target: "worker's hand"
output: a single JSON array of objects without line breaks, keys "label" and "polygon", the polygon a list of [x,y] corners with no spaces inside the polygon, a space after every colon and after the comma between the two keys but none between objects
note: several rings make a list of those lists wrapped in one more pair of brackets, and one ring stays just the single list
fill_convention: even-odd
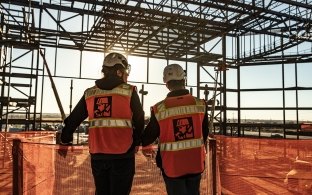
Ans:
[{"label": "worker's hand", "polygon": [[61,143],[59,144],[64,145],[70,145],[72,143],[73,139],[73,134],[71,133],[62,132],[60,136],[60,141]]},{"label": "worker's hand", "polygon": [[156,152],[153,147],[153,145],[150,145],[142,147],[142,152],[145,157],[150,158],[154,158],[156,156]]},{"label": "worker's hand", "polygon": [[210,133],[208,134],[208,138],[214,138],[215,137],[214,134]]},{"label": "worker's hand", "polygon": [[67,143],[63,143],[61,142],[59,146],[58,153],[58,154],[64,158],[66,158],[68,151],[69,147],[73,145],[72,144],[71,142]]},{"label": "worker's hand", "polygon": [[135,146],[135,153],[138,153],[140,146]]}]

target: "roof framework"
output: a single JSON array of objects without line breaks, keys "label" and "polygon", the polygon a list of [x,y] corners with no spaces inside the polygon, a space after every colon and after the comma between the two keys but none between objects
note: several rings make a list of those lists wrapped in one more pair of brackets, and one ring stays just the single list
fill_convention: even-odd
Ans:
[{"label": "roof framework", "polygon": [[[221,62],[231,69],[235,69],[239,72],[240,67],[276,64],[299,63],[312,62],[312,48],[300,50],[302,44],[312,45],[312,0],[299,0],[295,1],[287,0],[224,0],[212,1],[196,0],[192,1],[182,0],[132,0],[88,1],[84,0],[72,1],[63,0],[53,1],[30,1],[18,0],[14,1],[2,0],[0,5],[1,15],[1,45],[8,47],[34,49],[49,47],[83,51],[102,52],[118,51],[128,55],[169,60],[177,60],[198,63],[198,72],[208,66],[216,67],[217,69]],[[225,130],[227,118],[226,110],[232,109],[240,112],[243,108],[239,105],[233,109],[226,106],[226,92],[230,91],[238,93],[242,91],[239,86],[235,89],[228,89],[226,85],[226,70],[222,69],[216,85],[221,103],[219,116]],[[198,73],[197,94],[203,89],[214,89],[205,87]],[[221,44],[222,50],[218,53],[210,52],[216,44]],[[231,40],[233,49],[229,52],[226,45]],[[294,90],[311,90],[311,86],[303,89],[295,86]],[[286,53],[290,48],[296,48],[296,53]],[[265,90],[288,90],[284,87],[280,89],[262,89]],[[259,89],[245,89],[245,91],[259,91]],[[294,110],[300,110],[297,104]],[[285,105],[280,110],[285,111]],[[312,110],[312,108],[302,108],[308,110]],[[238,119],[242,118],[238,113]]]},{"label": "roof framework", "polygon": [[[44,47],[56,47],[92,51],[107,52],[113,50],[121,51],[130,55],[168,59],[180,59],[187,55],[199,55],[198,49],[204,44],[223,35],[235,37],[258,34],[269,35],[277,39],[284,38],[283,47],[280,42],[269,48],[261,48],[265,53],[255,53],[249,56],[244,56],[244,61],[255,58],[260,58],[277,52],[286,47],[291,47],[306,41],[312,42],[311,33],[311,1],[264,1],[260,0],[246,1],[237,0],[231,1],[224,0],[218,1],[176,1],[172,0],[154,1],[65,1],[29,1],[16,1],[2,1],[1,7],[3,13],[7,16],[6,29],[11,31],[7,34],[6,40],[19,41],[28,45],[29,40]],[[39,10],[46,13],[46,17],[55,22],[57,28],[49,28],[41,26],[34,10]],[[81,27],[80,31],[75,28],[71,29],[64,26],[65,22],[70,21],[74,18],[79,18]],[[15,6],[21,6],[25,9],[19,9]],[[67,13],[61,16],[61,12]],[[44,21],[45,17],[40,19]]]}]

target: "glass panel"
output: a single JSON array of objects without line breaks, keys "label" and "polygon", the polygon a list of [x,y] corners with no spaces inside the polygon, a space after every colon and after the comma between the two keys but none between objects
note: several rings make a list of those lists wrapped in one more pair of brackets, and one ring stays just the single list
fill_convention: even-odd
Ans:
[{"label": "glass panel", "polygon": [[230,107],[236,107],[238,106],[237,99],[238,97],[236,92],[227,92],[227,106]]},{"label": "glass panel", "polygon": [[58,76],[75,77],[79,77],[80,69],[80,51],[64,49],[58,49],[57,52],[57,62],[56,75]]},{"label": "glass panel", "polygon": [[195,63],[188,63],[187,66],[187,85],[192,86],[196,86],[197,84],[197,64]]},{"label": "glass panel", "polygon": [[281,107],[281,109],[283,105],[282,102],[282,91],[262,91],[260,92],[242,92],[241,95],[241,107]]},{"label": "glass panel", "polygon": [[285,64],[284,67],[284,82],[285,88],[290,87],[295,87],[296,85],[295,65],[293,64]]},{"label": "glass panel", "polygon": [[226,77],[227,75],[226,80],[227,80],[226,83],[227,88],[233,89],[237,89],[237,70],[235,69],[229,69],[228,71],[227,69],[226,75],[227,73]]},{"label": "glass panel", "polygon": [[241,70],[241,81],[240,79],[241,85],[241,89],[245,89],[264,88],[281,88],[282,86],[282,76],[281,65],[265,65],[267,66],[262,66],[242,67]]},{"label": "glass panel", "polygon": [[301,63],[303,64],[298,64],[298,86],[303,87],[312,87],[312,77],[311,79],[312,68],[311,63]]},{"label": "glass panel", "polygon": [[167,61],[165,60],[150,58],[150,62],[149,71],[150,75],[149,80],[150,83],[158,83],[162,84],[163,82],[163,70],[167,64]]},{"label": "glass panel", "polygon": [[312,90],[300,90],[302,91],[298,91],[298,106],[301,107],[312,107],[312,103],[311,99],[312,95]]},{"label": "glass panel", "polygon": [[[149,92],[148,93],[145,97],[144,95],[144,103],[143,107],[145,112],[145,116],[150,116],[150,107],[154,105],[158,102],[164,99],[169,91],[166,87],[165,85],[158,85],[146,84],[145,86],[145,90]],[[141,99],[141,96],[140,97]]]},{"label": "glass panel", "polygon": [[[129,81],[140,82],[147,82],[147,58],[131,56],[128,56],[128,62],[131,66],[131,71],[128,79]],[[161,75],[157,75],[161,77],[163,76]]]},{"label": "glass panel", "polygon": [[88,52],[86,51],[82,53],[82,64],[81,77],[83,78],[87,78],[100,79],[102,76],[103,78],[103,73],[101,72],[104,58],[104,53],[98,52]]},{"label": "glass panel", "polygon": [[286,109],[288,107],[296,107],[296,91],[285,91],[285,105]]},{"label": "glass panel", "polygon": [[286,110],[285,113],[285,120],[286,124],[295,124],[297,120],[297,116],[295,115],[297,115],[295,110]]}]

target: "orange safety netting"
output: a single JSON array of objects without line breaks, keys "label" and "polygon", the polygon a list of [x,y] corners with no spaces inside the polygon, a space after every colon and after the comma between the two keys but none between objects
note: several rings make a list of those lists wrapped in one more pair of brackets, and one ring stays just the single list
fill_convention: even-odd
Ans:
[{"label": "orange safety netting", "polygon": [[221,136],[217,138],[217,153],[219,164],[221,185],[222,187],[222,194],[275,194],[277,195],[298,194],[312,195],[312,140],[296,140],[274,139],[257,139],[243,138],[223,137]]},{"label": "orange safety netting", "polygon": [[[0,187],[1,195],[7,195],[12,194],[12,138],[18,138],[22,140],[20,151],[23,161],[23,194],[35,195],[39,195],[43,194],[48,195],[66,195],[70,194],[77,195],[88,195],[94,194],[94,186],[91,171],[89,155],[87,146],[71,146],[64,157],[64,151],[62,146],[51,144],[43,144],[44,139],[49,143],[55,140],[55,136],[50,136],[39,134],[35,136],[30,136],[26,134],[11,133],[7,135],[6,146],[4,146],[5,141],[2,134],[1,144],[2,156],[1,162],[3,162],[7,165],[0,167],[0,170],[7,175],[0,176]],[[162,195],[166,194],[164,183],[160,172],[153,158],[147,158],[139,151],[136,155],[136,172],[131,193],[133,195],[157,194]],[[211,181],[210,176],[208,180],[208,171],[205,171],[202,176],[201,189],[201,194],[211,194]],[[40,139],[40,143],[34,141]],[[208,165],[206,170],[211,169]],[[6,156],[4,156],[4,151],[6,151]]]},{"label": "orange safety netting", "polygon": [[[262,139],[240,138],[217,136],[217,175],[218,189],[221,184],[222,190],[222,194],[277,194],[312,194],[312,140]],[[7,133],[6,138],[0,133],[0,189],[1,195],[12,195],[12,138],[18,138],[22,140],[21,149],[21,153],[23,157],[23,194],[67,194],[94,194],[93,178],[91,174],[88,150],[87,146],[74,146],[70,147],[65,158],[59,154],[60,146],[51,144],[55,139],[55,133],[34,132],[32,133]],[[136,156],[136,172],[131,195],[158,194],[165,194],[165,188],[161,175],[152,158],[145,158],[139,150]],[[203,179],[201,185],[201,195],[211,194],[212,183],[211,174],[212,169],[210,152],[207,159],[207,169],[203,175]],[[219,195],[221,190],[217,189]]]}]

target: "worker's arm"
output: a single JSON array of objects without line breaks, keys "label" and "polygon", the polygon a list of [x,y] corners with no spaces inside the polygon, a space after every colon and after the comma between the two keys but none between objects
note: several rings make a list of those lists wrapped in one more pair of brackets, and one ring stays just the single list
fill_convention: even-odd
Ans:
[{"label": "worker's arm", "polygon": [[207,139],[209,135],[210,130],[209,129],[209,124],[208,113],[207,109],[208,109],[207,103],[205,107],[205,112],[203,121],[202,126],[202,130],[203,138],[205,146],[206,146],[207,142]]},{"label": "worker's arm", "polygon": [[131,98],[130,106],[133,114],[132,118],[133,128],[133,141],[135,146],[139,146],[141,142],[141,136],[144,129],[144,112],[141,104],[140,101],[136,88],[133,91]]},{"label": "worker's arm", "polygon": [[152,109],[151,111],[151,116],[150,120],[145,129],[142,135],[142,146],[146,146],[151,144],[155,142],[155,140],[159,137],[160,133],[160,128],[157,120],[153,111]]},{"label": "worker's arm", "polygon": [[84,96],[83,96],[77,104],[73,110],[70,114],[64,121],[64,125],[65,125],[62,130],[61,137],[61,142],[64,143],[69,143],[73,141],[73,134],[77,128],[88,116],[87,108]]}]

